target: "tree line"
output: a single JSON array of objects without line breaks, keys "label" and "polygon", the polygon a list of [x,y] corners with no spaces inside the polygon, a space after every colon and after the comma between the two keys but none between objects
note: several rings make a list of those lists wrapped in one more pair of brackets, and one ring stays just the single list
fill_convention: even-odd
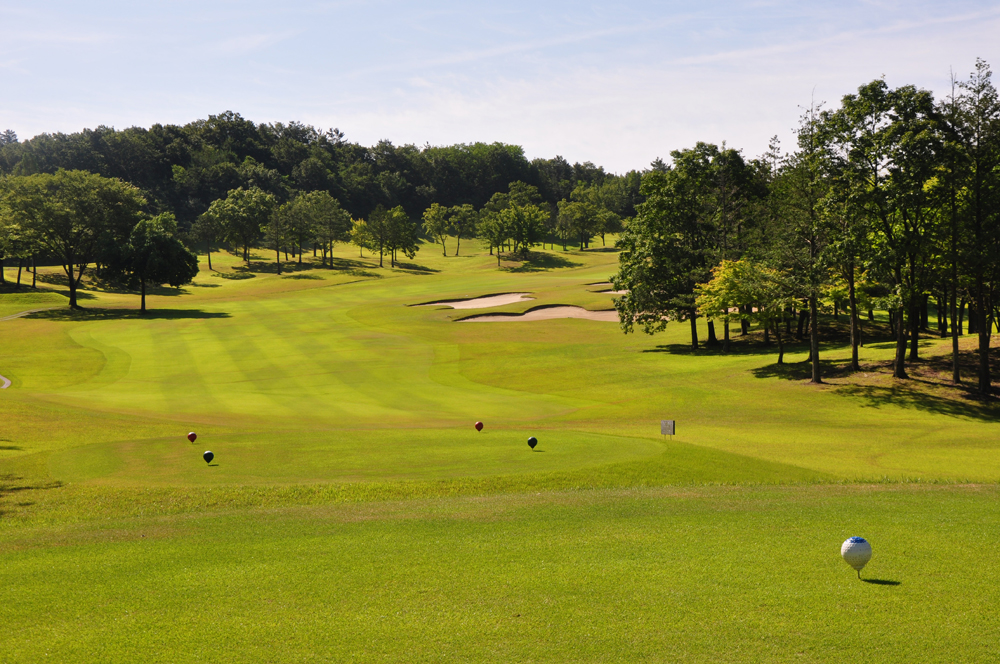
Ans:
[{"label": "tree line", "polygon": [[[660,331],[671,321],[688,321],[692,347],[699,347],[697,317],[708,318],[708,343],[729,347],[729,322],[738,320],[744,333],[751,322],[760,323],[767,341],[775,337],[781,363],[784,342],[796,326],[800,338],[808,327],[812,381],[820,383],[818,316],[821,311],[846,311],[850,319],[851,368],[857,371],[860,338],[875,309],[887,311],[895,345],[893,377],[908,378],[907,365],[919,359],[919,338],[930,330],[929,301],[933,299],[938,312],[937,333],[952,339],[952,379],[961,382],[958,337],[967,321],[968,332],[978,334],[978,391],[985,396],[992,390],[988,350],[994,324],[1000,329],[1000,106],[988,63],[979,60],[966,80],[953,79],[950,93],[941,100],[911,84],[892,89],[880,78],[841,98],[838,108],[810,107],[801,117],[795,150],[784,154],[775,138],[762,156],[746,160],[739,151],[706,143],[671,153],[672,162],[642,175],[641,202],[621,234],[619,270],[611,280],[615,288],[629,292],[616,300],[623,330]],[[714,321],[722,322],[724,340],[717,340]]]},{"label": "tree line", "polygon": [[98,238],[112,237],[124,247],[125,230],[95,211],[91,229],[67,228],[57,244],[38,229],[60,224],[51,206],[27,203],[29,191],[47,191],[68,200],[83,187],[91,189],[83,198],[118,189],[132,193],[144,219],[172,220],[158,225],[161,232],[207,254],[210,270],[212,251],[226,245],[249,261],[251,249],[259,247],[274,251],[280,273],[282,252],[302,260],[303,251],[321,252],[321,265],[332,264],[332,249],[337,242],[351,242],[396,265],[399,256],[414,257],[421,235],[443,243],[447,237],[456,237],[456,254],[463,238],[482,237],[499,260],[501,249],[522,255],[533,245],[548,240],[577,241],[585,248],[595,236],[619,231],[621,219],[635,213],[641,174],[613,175],[589,162],[570,164],[563,158],[528,160],[519,146],[480,143],[439,147],[395,146],[385,140],[370,148],[347,141],[338,129],[322,130],[298,123],[256,124],[231,111],[181,126],[166,125],[118,130],[104,126],[71,134],[42,134],[22,143],[11,129],[0,134],[0,188],[5,220],[0,225],[0,261],[17,260],[19,268],[38,259],[60,262],[67,271],[72,306],[85,269],[93,261],[100,276],[111,278],[110,259]]},{"label": "tree line", "polygon": [[364,218],[379,205],[389,209],[399,206],[414,220],[433,203],[448,207],[466,205],[481,209],[495,193],[507,191],[508,184],[517,180],[536,187],[542,200],[551,206],[568,199],[580,183],[590,186],[621,180],[622,195],[616,199],[619,215],[631,216],[638,197],[639,172],[617,176],[590,162],[571,164],[561,157],[528,160],[519,145],[475,143],[446,146],[394,145],[386,139],[370,147],[348,141],[339,129],[326,130],[296,122],[256,124],[230,111],[181,126],[156,124],[148,128],[134,127],[121,130],[103,126],[70,134],[48,133],[20,142],[12,130],[0,133],[0,175],[28,175],[66,170],[81,170],[128,182],[141,190],[151,214],[170,212],[177,218],[180,232],[185,233],[212,204],[236,189],[257,187],[283,204],[303,192],[326,191],[354,218]]}]

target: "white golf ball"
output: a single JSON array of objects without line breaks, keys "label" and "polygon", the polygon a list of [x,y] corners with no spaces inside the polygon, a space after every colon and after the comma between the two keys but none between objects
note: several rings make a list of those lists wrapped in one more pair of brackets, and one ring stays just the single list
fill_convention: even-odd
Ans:
[{"label": "white golf ball", "polygon": [[870,543],[862,537],[854,537],[848,539],[842,544],[841,551],[841,555],[848,564],[857,571],[860,572],[870,560],[872,556],[872,549]]}]

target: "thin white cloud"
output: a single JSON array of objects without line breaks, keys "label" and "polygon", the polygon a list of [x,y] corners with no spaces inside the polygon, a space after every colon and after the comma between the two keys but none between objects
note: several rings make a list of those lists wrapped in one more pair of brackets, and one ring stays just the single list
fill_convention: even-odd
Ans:
[{"label": "thin white cloud", "polygon": [[902,21],[881,27],[843,32],[825,37],[777,44],[756,48],[725,51],[703,55],[679,58],[672,63],[685,65],[704,64],[745,59],[763,55],[779,55],[823,46],[860,40],[864,38],[897,34],[914,31],[924,28],[950,24],[963,23],[1000,18],[1000,8],[993,10],[956,16],[942,17],[920,21]]},{"label": "thin white cloud", "polygon": [[351,72],[351,76],[364,76],[387,71],[397,72],[403,70],[419,70],[463,64],[521,53],[537,51],[613,37],[619,37],[661,30],[672,25],[692,20],[696,17],[690,14],[686,14],[636,25],[629,25],[509,44],[483,49],[459,52],[440,57],[411,61],[397,62],[358,69]]},{"label": "thin white cloud", "polygon": [[217,42],[212,47],[213,51],[226,55],[244,55],[275,45],[300,33],[297,31],[287,30],[277,33],[265,33],[241,35]]}]

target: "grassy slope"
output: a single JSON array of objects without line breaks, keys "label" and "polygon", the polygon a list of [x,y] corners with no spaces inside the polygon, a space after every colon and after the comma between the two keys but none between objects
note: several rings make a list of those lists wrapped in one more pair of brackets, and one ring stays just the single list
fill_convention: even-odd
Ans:
[{"label": "grassy slope", "polygon": [[[730,354],[688,351],[686,324],[656,337],[622,335],[615,325],[580,320],[472,325],[451,323],[470,312],[408,305],[439,299],[528,290],[538,299],[496,309],[513,312],[551,303],[607,309],[611,297],[591,292],[614,270],[614,253],[551,253],[542,269],[498,272],[490,256],[445,257],[425,246],[415,264],[382,271],[342,250],[337,271],[246,272],[230,257],[213,256],[221,275],[206,272],[180,293],[166,289],[150,298],[151,315],[137,318],[135,295],[87,290],[83,314],[58,309],[0,323],[0,372],[15,383],[0,395],[0,584],[20,590],[0,603],[0,651],[15,661],[37,661],[47,652],[64,661],[127,661],[159,651],[162,661],[299,661],[364,658],[400,661],[499,660],[827,661],[850,647],[876,661],[935,661],[941,647],[955,660],[981,661],[998,626],[984,606],[995,601],[996,489],[948,486],[698,488],[705,483],[804,483],[865,478],[1000,479],[995,410],[928,385],[915,390],[878,376],[837,377],[826,387],[808,386],[793,371],[774,371],[771,351],[751,343]],[[835,553],[850,534],[869,535],[877,551],[869,572],[902,585],[859,584]],[[0,294],[0,316],[65,302],[57,284],[47,294]],[[677,419],[680,435],[670,442],[657,436],[659,418]],[[889,359],[887,344],[871,343],[862,350],[866,363]],[[199,460],[206,447],[216,451],[218,466]],[[533,433],[543,442],[535,453],[523,443]],[[846,350],[833,346],[823,356],[843,360]],[[202,436],[194,446],[182,437],[193,428]],[[479,418],[488,426],[480,435],[470,425]]]},{"label": "grassy slope", "polygon": [[[432,478],[543,471],[658,456],[665,449],[657,433],[661,417],[678,420],[678,442],[802,468],[839,478],[911,477],[1000,480],[995,415],[954,399],[892,393],[892,387],[848,385],[814,388],[772,371],[774,354],[756,345],[733,355],[687,352],[687,326],[673,326],[661,336],[623,335],[614,324],[575,320],[470,325],[449,323],[469,313],[448,308],[405,306],[434,299],[519,290],[533,292],[537,300],[498,308],[509,312],[557,302],[607,309],[611,298],[587,283],[604,280],[614,269],[615,253],[554,255],[562,267],[540,271],[497,272],[489,256],[443,258],[426,246],[418,270],[376,270],[342,254],[343,268],[227,280],[205,271],[183,295],[151,297],[152,314],[141,321],[133,313],[134,295],[91,293],[89,313],[44,312],[0,323],[0,371],[15,384],[0,397],[8,449],[0,452],[0,466],[19,455],[50,452],[54,479],[182,483]],[[220,453],[220,470],[209,479],[196,464],[190,471],[174,462],[191,451],[181,436],[192,428],[203,434],[199,444]],[[527,462],[505,444],[533,434],[558,445],[546,447],[548,456]],[[877,342],[864,348],[864,360],[885,360],[891,351]],[[562,431],[602,434],[574,448]],[[214,260],[230,275],[236,261],[218,254]],[[486,422],[488,435],[476,435],[468,426],[477,419]],[[337,451],[336,458],[322,460],[328,449]],[[161,470],[135,472],[135,465]]]}]

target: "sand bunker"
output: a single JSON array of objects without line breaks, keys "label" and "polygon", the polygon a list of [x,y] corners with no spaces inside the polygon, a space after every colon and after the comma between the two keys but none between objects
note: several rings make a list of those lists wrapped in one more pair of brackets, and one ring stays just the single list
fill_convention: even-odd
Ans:
[{"label": "sand bunker", "polygon": [[487,314],[467,317],[457,322],[520,322],[572,318],[610,322],[615,322],[619,320],[616,310],[605,310],[593,311],[574,306],[558,305],[554,306],[537,308],[522,314]]},{"label": "sand bunker", "polygon": [[458,300],[447,300],[425,303],[416,306],[447,306],[456,309],[475,309],[486,308],[505,305],[534,299],[527,293],[503,293],[470,299]]}]

